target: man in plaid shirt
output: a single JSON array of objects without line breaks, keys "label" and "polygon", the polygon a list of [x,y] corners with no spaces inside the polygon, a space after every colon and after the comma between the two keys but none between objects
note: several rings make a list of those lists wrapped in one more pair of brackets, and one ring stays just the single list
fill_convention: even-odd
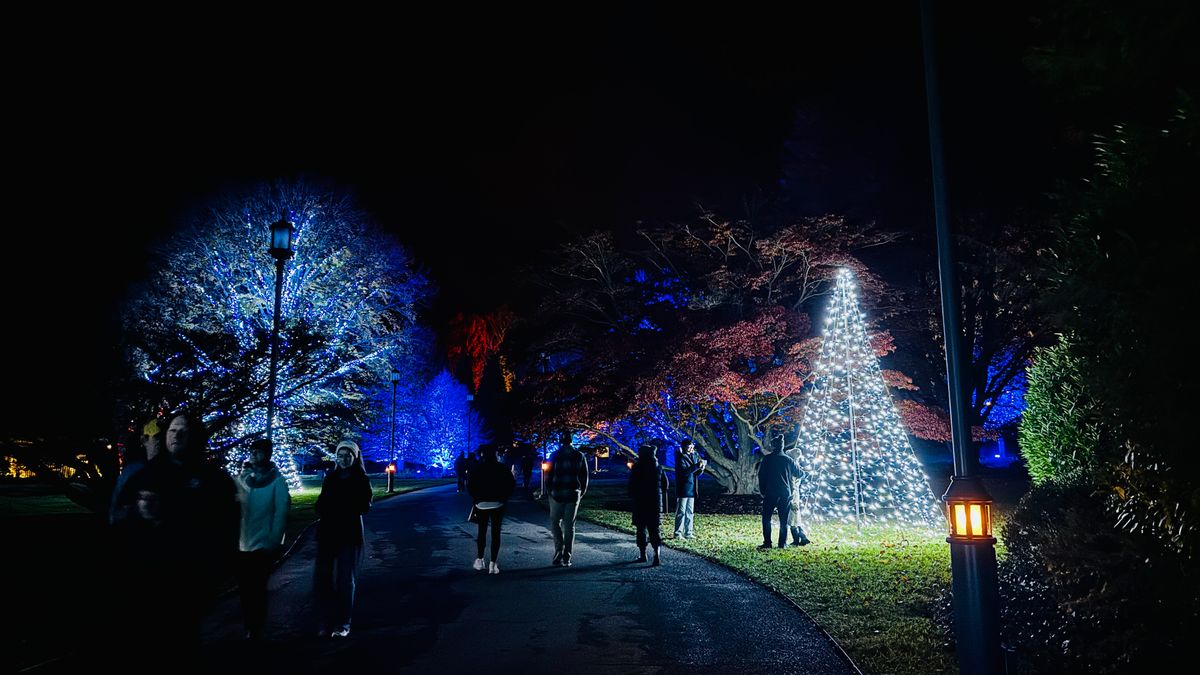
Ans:
[{"label": "man in plaid shirt", "polygon": [[585,455],[571,446],[570,433],[562,433],[560,448],[551,455],[546,480],[546,489],[549,495],[551,529],[554,537],[555,552],[552,564],[556,566],[571,566],[572,549],[574,538],[574,527],[580,500],[587,491],[589,476]]}]

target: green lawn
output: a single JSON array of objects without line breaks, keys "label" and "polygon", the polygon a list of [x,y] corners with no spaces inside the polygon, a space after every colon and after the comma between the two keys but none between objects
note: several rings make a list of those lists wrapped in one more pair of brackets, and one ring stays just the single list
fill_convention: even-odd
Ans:
[{"label": "green lawn", "polygon": [[[846,526],[815,524],[805,529],[814,543],[808,546],[756,551],[761,541],[761,518],[756,515],[714,515],[700,513],[696,518],[695,540],[667,540],[667,546],[692,552],[720,563],[791,598],[836,639],[866,672],[896,674],[958,673],[954,652],[933,620],[934,607],[950,583],[949,550],[943,531],[929,533],[897,528],[866,528],[861,532]],[[605,508],[590,508],[587,503],[601,504],[623,492],[625,487],[609,486],[589,491],[580,511],[581,518],[624,531],[633,533],[629,512]],[[673,527],[673,516],[664,516],[663,532],[669,534]]]}]

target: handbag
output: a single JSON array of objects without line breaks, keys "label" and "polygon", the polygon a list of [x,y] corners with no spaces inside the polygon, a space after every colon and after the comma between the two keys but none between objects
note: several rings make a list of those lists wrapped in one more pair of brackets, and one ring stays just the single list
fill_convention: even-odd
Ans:
[{"label": "handbag", "polygon": [[480,514],[478,509],[473,505],[468,515],[467,522],[469,522],[478,524],[480,521]]}]

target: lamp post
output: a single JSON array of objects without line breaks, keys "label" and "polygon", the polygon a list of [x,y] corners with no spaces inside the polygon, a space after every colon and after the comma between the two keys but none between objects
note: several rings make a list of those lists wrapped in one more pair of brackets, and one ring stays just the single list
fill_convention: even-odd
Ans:
[{"label": "lamp post", "polygon": [[278,349],[283,273],[286,261],[294,255],[293,244],[295,228],[286,211],[281,214],[280,220],[270,225],[271,245],[269,252],[275,259],[276,265],[274,307],[267,405],[267,422],[266,435],[267,439],[273,441],[273,422],[277,381]]},{"label": "lamp post", "polygon": [[940,95],[936,76],[932,0],[922,0],[921,6],[928,119],[938,252],[939,278],[944,334],[954,468],[954,474],[943,498],[949,508],[952,587],[957,653],[963,675],[992,675],[1004,672],[999,640],[999,603],[996,576],[995,539],[991,534],[990,497],[979,478],[972,475],[974,466],[968,453],[971,448],[970,430],[966,423],[965,393],[962,384],[962,338],[959,313],[961,305],[953,261],[940,115]]},{"label": "lamp post", "polygon": [[387,469],[387,492],[391,494],[394,490],[394,477],[397,469],[395,455],[395,428],[396,406],[396,388],[397,384],[400,379],[400,373],[394,369],[391,372],[392,396],[392,405],[390,431],[389,452],[389,463]]}]

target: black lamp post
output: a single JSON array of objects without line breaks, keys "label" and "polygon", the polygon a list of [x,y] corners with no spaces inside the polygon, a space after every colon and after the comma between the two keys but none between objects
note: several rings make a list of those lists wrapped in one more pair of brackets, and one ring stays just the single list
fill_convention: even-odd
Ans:
[{"label": "black lamp post", "polygon": [[966,423],[966,394],[962,385],[963,347],[960,326],[960,295],[954,267],[940,117],[940,98],[935,62],[932,0],[922,0],[921,5],[928,118],[937,238],[941,303],[943,320],[954,466],[954,475],[943,498],[949,511],[953,603],[958,657],[963,675],[992,675],[1004,672],[999,636],[999,603],[996,576],[995,540],[991,531],[990,497],[978,477],[972,475],[975,464],[969,454],[972,449],[970,430]]},{"label": "black lamp post", "polygon": [[283,272],[286,261],[294,255],[293,244],[295,228],[286,211],[281,214],[280,220],[270,225],[271,237],[271,246],[268,252],[276,259],[275,294],[269,377],[269,385],[267,405],[267,439],[273,441],[273,421],[275,406],[278,358],[278,340],[280,321]]},{"label": "black lamp post", "polygon": [[391,494],[394,490],[394,477],[397,470],[395,456],[395,428],[396,406],[396,386],[400,379],[400,373],[394,369],[391,372],[392,396],[392,406],[390,431],[389,454],[389,464],[387,468],[387,491]]}]

